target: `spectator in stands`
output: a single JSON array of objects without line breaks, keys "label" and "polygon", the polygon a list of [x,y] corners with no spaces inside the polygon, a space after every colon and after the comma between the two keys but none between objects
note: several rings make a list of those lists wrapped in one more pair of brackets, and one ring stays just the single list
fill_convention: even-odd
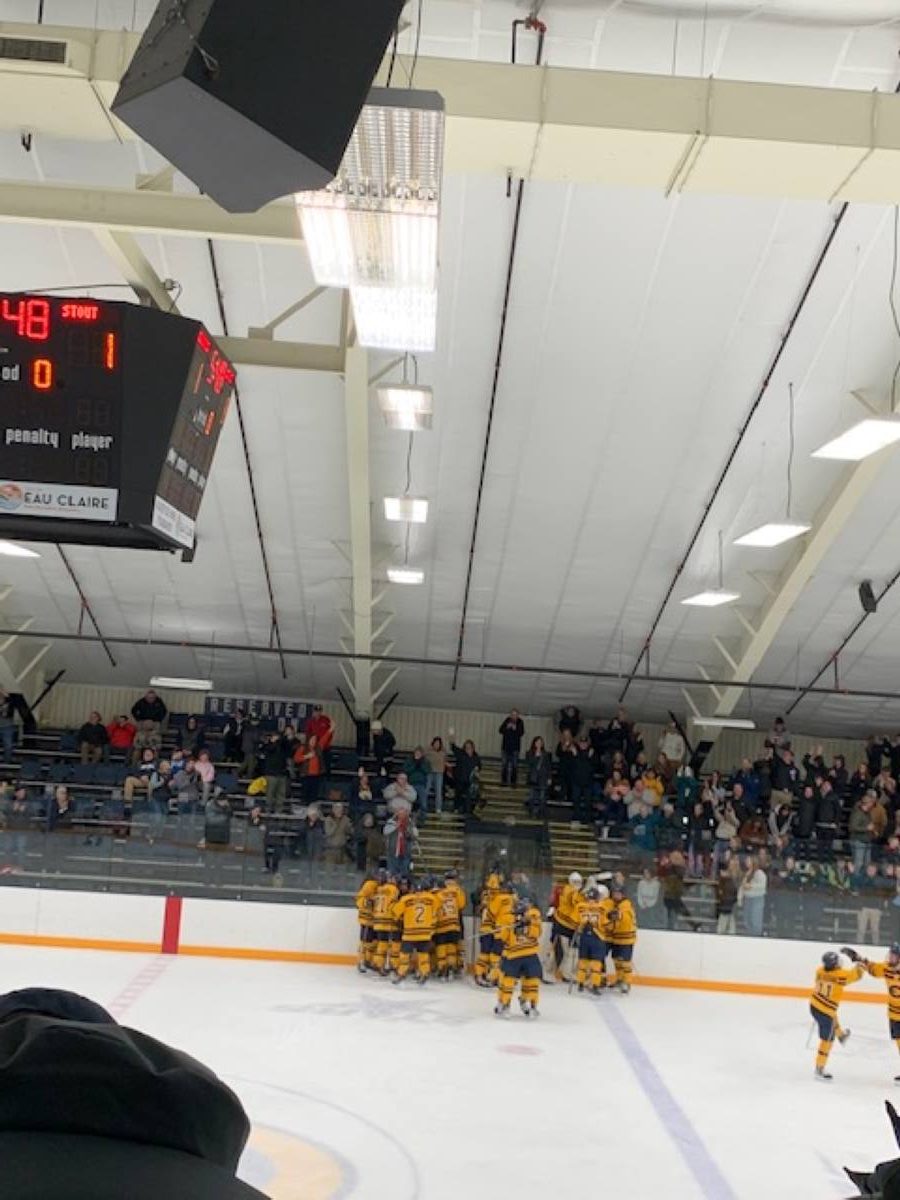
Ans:
[{"label": "spectator in stands", "polygon": [[552,757],[546,748],[542,737],[536,736],[532,741],[525,760],[529,791],[525,806],[531,816],[543,819],[546,815],[547,796],[552,774]]},{"label": "spectator in stands", "polygon": [[[272,730],[261,747],[262,767],[266,782],[267,808],[276,813],[280,813],[286,805],[288,773],[286,748],[280,733]],[[305,798],[314,799],[315,795],[305,793]]]},{"label": "spectator in stands", "polygon": [[132,706],[131,713],[137,727],[133,748],[133,758],[135,762],[139,761],[144,748],[148,747],[158,751],[161,745],[162,726],[168,714],[167,706],[152,688]]},{"label": "spectator in stands", "polygon": [[801,790],[794,816],[793,832],[799,844],[798,853],[804,853],[806,845],[812,837],[815,830],[818,801],[819,797],[814,784],[806,784]]},{"label": "spectator in stands", "polygon": [[636,888],[636,901],[638,913],[638,923],[641,928],[659,928],[661,915],[660,910],[661,884],[659,879],[655,877],[651,868],[645,867]]},{"label": "spectator in stands", "polygon": [[766,742],[766,746],[777,750],[786,747],[790,747],[790,737],[783,717],[777,716],[774,721]]},{"label": "spectator in stands", "polygon": [[573,740],[576,738],[582,726],[582,719],[580,711],[575,705],[570,704],[561,708],[558,723],[558,729],[561,734],[568,732]]},{"label": "spectator in stands", "polygon": [[416,830],[410,812],[404,809],[392,816],[384,826],[384,833],[388,871],[395,875],[406,875],[410,872],[416,839]]},{"label": "spectator in stands", "polygon": [[882,768],[882,762],[885,750],[885,738],[881,735],[869,735],[866,741],[864,750],[866,757],[869,774],[872,779],[879,774]]},{"label": "spectator in stands", "polygon": [[758,807],[761,811],[768,812],[770,805],[772,786],[772,773],[774,758],[774,750],[769,746],[753,763],[753,767],[760,779]]},{"label": "spectator in stands", "polygon": [[355,831],[356,865],[359,871],[374,871],[385,856],[385,846],[383,833],[376,823],[374,814],[368,812],[363,814]]},{"label": "spectator in stands", "polygon": [[215,780],[216,772],[215,766],[211,759],[209,751],[201,748],[195,759],[195,772],[201,783],[202,793],[202,801],[205,805],[210,798]]},{"label": "spectator in stands", "polygon": [[304,803],[311,804],[319,799],[322,782],[327,774],[324,754],[318,743],[317,734],[309,734],[306,738],[306,743],[299,746],[295,752],[294,762],[299,772]]},{"label": "spectator in stands", "polygon": [[11,763],[16,740],[16,728],[15,717],[16,705],[9,693],[4,689],[0,687],[0,751],[4,763]]},{"label": "spectator in stands", "polygon": [[724,799],[714,807],[714,814],[716,818],[714,854],[714,870],[718,870],[721,866],[727,860],[732,841],[737,837],[740,826],[740,821],[733,799]]},{"label": "spectator in stands", "polygon": [[357,775],[351,787],[350,796],[350,814],[354,817],[366,812],[375,813],[375,799],[371,780],[364,767],[358,767]]},{"label": "spectator in stands", "polygon": [[56,787],[48,812],[47,827],[49,832],[71,829],[74,814],[68,789],[64,784]]},{"label": "spectator in stands", "polygon": [[202,750],[206,749],[206,737],[205,730],[195,714],[190,714],[183,727],[178,727],[175,732],[175,746],[184,750],[192,757],[197,758]]},{"label": "spectator in stands", "polygon": [[501,739],[501,784],[511,787],[516,787],[518,764],[524,732],[524,724],[517,709],[513,708],[499,728]]},{"label": "spectator in stands", "polygon": [[839,832],[842,809],[840,798],[834,793],[830,780],[822,780],[816,805],[816,823],[815,828],[816,840],[820,845],[820,856],[827,860],[831,857],[833,843]]},{"label": "spectator in stands", "polygon": [[638,755],[643,755],[645,750],[645,745],[642,733],[638,727],[626,722],[624,726],[626,736],[624,753],[627,761],[634,762]]},{"label": "spectator in stands", "polygon": [[446,769],[446,754],[443,739],[439,736],[432,738],[426,757],[428,764],[428,796],[434,798],[434,810],[438,815],[443,813],[443,788]]},{"label": "spectator in stands", "polygon": [[308,809],[306,815],[299,832],[300,850],[310,862],[321,862],[324,856],[325,848],[325,828],[319,804],[311,804]]},{"label": "spectator in stands", "polygon": [[428,786],[430,769],[423,747],[416,746],[412,755],[405,760],[402,770],[415,791],[418,804],[418,812],[427,813]]},{"label": "spectator in stands", "polygon": [[648,810],[654,807],[653,802],[655,795],[647,792],[642,775],[640,778],[634,781],[630,790],[625,793],[623,799],[626,806],[627,815],[630,821],[636,814],[642,806],[646,806]]},{"label": "spectator in stands", "polygon": [[178,815],[178,837],[189,836],[193,825],[193,814],[198,810],[200,795],[200,782],[193,759],[182,760],[177,769],[173,763],[169,787],[170,795],[175,799]]},{"label": "spectator in stands", "polygon": [[768,831],[767,824],[760,813],[751,813],[741,824],[738,835],[742,849],[758,855],[767,852]]},{"label": "spectator in stands", "polygon": [[888,885],[886,877],[880,874],[878,865],[870,862],[862,873],[856,872],[851,881],[852,890],[857,894],[859,906],[857,917],[857,942],[881,945],[881,920],[894,889]]},{"label": "spectator in stands", "polygon": [[762,785],[762,781],[759,774],[750,758],[744,757],[741,761],[740,770],[736,772],[733,778],[733,784],[741,784],[747,806],[755,811],[759,811]]},{"label": "spectator in stands", "polygon": [[871,777],[867,762],[860,762],[849,778],[847,791],[849,795],[854,801],[864,794],[871,786]]},{"label": "spectator in stands", "polygon": [[679,916],[683,917],[695,932],[699,931],[700,925],[691,915],[684,901],[685,887],[685,866],[683,856],[676,851],[669,855],[664,855],[660,862],[659,875],[661,882],[664,906],[666,910],[666,923],[669,930],[676,930]]},{"label": "spectator in stands", "polygon": [[383,794],[384,799],[390,812],[395,815],[401,811],[411,813],[418,797],[414,787],[410,783],[404,771],[399,771],[393,783],[385,787]]},{"label": "spectator in stands", "polygon": [[617,752],[613,755],[610,766],[611,771],[617,770],[632,782],[642,777],[649,766],[645,752],[641,751],[629,763],[621,752]]},{"label": "spectator in stands", "polygon": [[31,812],[26,788],[20,785],[15,788],[5,813],[5,830],[7,835],[9,852],[16,867],[21,869],[25,862],[27,851],[27,838],[31,825]]},{"label": "spectator in stands", "polygon": [[282,730],[282,737],[285,748],[289,777],[293,780],[296,775],[296,769],[294,755],[299,748],[307,743],[307,739],[304,733],[299,734],[293,725],[287,723]]},{"label": "spectator in stands", "polygon": [[748,934],[755,936],[762,936],[764,927],[765,907],[768,882],[765,871],[760,867],[757,858],[751,855],[747,860],[744,875],[739,889],[738,896],[742,911],[745,929]]},{"label": "spectator in stands", "polygon": [[242,761],[240,771],[240,775],[245,778],[253,778],[257,776],[261,734],[258,717],[251,716],[243,722],[241,733],[241,747]]},{"label": "spectator in stands", "polygon": [[738,888],[728,864],[723,862],[717,875],[715,896],[716,904],[716,932],[721,935],[736,935],[736,922],[734,912],[738,899]]},{"label": "spectator in stands", "polygon": [[768,820],[768,845],[774,855],[778,856],[785,852],[790,843],[793,823],[793,811],[789,804],[785,803],[771,810]]},{"label": "spectator in stands", "polygon": [[848,825],[848,833],[852,856],[854,874],[858,876],[862,874],[871,859],[871,848],[875,833],[875,827],[872,816],[876,796],[875,792],[870,790],[856,802],[850,814]]},{"label": "spectator in stands", "polygon": [[[691,766],[680,766],[677,770],[674,782],[676,798],[679,810],[685,812],[691,809],[699,797],[701,788],[700,783],[696,778]],[[714,801],[710,789],[703,789],[711,805]]]},{"label": "spectator in stands", "polygon": [[161,760],[151,778],[148,793],[148,810],[147,841],[151,845],[160,837],[164,829],[170,794],[170,785],[172,781],[171,763],[166,760]]},{"label": "spectator in stands", "polygon": [[334,800],[331,806],[331,811],[324,821],[325,851],[325,861],[332,865],[343,865],[347,860],[349,844],[353,832],[352,823],[346,813],[342,802]]},{"label": "spectator in stands", "polygon": [[827,775],[836,793],[841,796],[846,792],[849,780],[845,756],[838,754],[833,756],[832,761],[832,765],[828,771]]},{"label": "spectator in stands", "polygon": [[658,772],[655,768],[651,767],[644,772],[643,779],[645,786],[645,791],[652,793],[655,799],[651,797],[651,803],[659,805],[665,792],[665,785]]},{"label": "spectator in stands", "polygon": [[590,822],[592,815],[592,794],[595,766],[595,757],[586,734],[582,733],[577,739],[572,767],[572,794],[575,819],[583,823]]},{"label": "spectator in stands", "polygon": [[242,709],[238,709],[227,718],[223,730],[223,753],[224,761],[231,763],[239,763],[243,761],[242,735],[245,722],[245,715]]},{"label": "spectator in stands", "polygon": [[94,711],[89,714],[88,720],[80,728],[77,735],[80,751],[80,761],[85,764],[90,762],[99,763],[105,758],[110,739],[106,728],[103,723],[99,712]]},{"label": "spectator in stands", "polygon": [[606,739],[609,753],[613,755],[618,753],[625,757],[628,745],[630,725],[623,717],[623,709],[615,717],[611,719],[607,727]]},{"label": "spectator in stands", "polygon": [[314,736],[322,757],[324,774],[329,774],[331,765],[331,750],[334,738],[335,724],[333,720],[324,710],[323,705],[315,705],[312,714],[306,721],[304,729],[308,742]]},{"label": "spectator in stands", "polygon": [[454,782],[457,811],[471,816],[481,804],[480,777],[482,761],[476,750],[474,742],[470,739],[466,739],[461,748],[454,743],[455,732],[450,730],[451,749],[454,757]]},{"label": "spectator in stands", "polygon": [[777,807],[784,803],[791,803],[801,785],[801,773],[794,760],[793,753],[787,746],[775,751],[771,764],[771,790],[769,803],[770,807]]},{"label": "spectator in stands", "polygon": [[691,875],[704,876],[708,874],[711,868],[713,853],[713,844],[717,822],[712,806],[709,802],[697,801],[692,806],[688,820],[688,871]]},{"label": "spectator in stands", "polygon": [[149,797],[150,781],[156,771],[157,765],[156,751],[150,747],[145,747],[141,753],[141,760],[135,773],[129,774],[124,781],[124,799],[126,807],[130,808],[134,804],[134,791],[144,791]]},{"label": "spectator in stands", "polygon": [[558,767],[558,778],[560,790],[563,801],[570,804],[574,801],[574,765],[577,754],[577,747],[571,732],[567,729],[562,729],[556,749],[556,755]]},{"label": "spectator in stands", "polygon": [[658,752],[664,756],[667,766],[667,778],[671,778],[683,763],[686,750],[684,739],[678,730],[677,723],[673,719],[667,725],[658,742]]},{"label": "spectator in stands", "polygon": [[225,847],[230,845],[231,837],[232,809],[228,798],[222,791],[218,791],[207,802],[204,806],[204,836],[199,844],[199,848],[203,849],[213,846]]},{"label": "spectator in stands", "polygon": [[653,811],[647,803],[639,803],[628,821],[631,852],[634,858],[641,862],[652,859],[655,854],[657,847],[656,830],[659,823],[659,815]]},{"label": "spectator in stands", "polygon": [[131,723],[126,715],[119,715],[107,728],[107,733],[110,752],[126,757],[130,756],[136,733],[136,726]]},{"label": "spectator in stands", "polygon": [[393,756],[396,745],[396,739],[392,731],[379,720],[374,720],[371,725],[372,739],[372,749],[379,771],[383,766],[389,773],[392,768]]},{"label": "spectator in stands", "polygon": [[662,852],[682,851],[685,840],[687,818],[676,812],[673,804],[667,802],[662,806],[661,815],[656,830],[657,845]]}]

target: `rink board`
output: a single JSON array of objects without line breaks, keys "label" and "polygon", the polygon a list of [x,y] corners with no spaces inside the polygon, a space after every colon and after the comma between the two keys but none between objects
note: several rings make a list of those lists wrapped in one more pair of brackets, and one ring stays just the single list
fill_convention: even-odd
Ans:
[{"label": "rink board", "polygon": [[[345,908],[167,897],[148,897],[5,887],[0,894],[0,944],[177,954],[185,956],[349,965],[356,960],[357,930],[355,911]],[[808,995],[812,973],[824,947],[820,943],[649,930],[641,932],[635,961],[638,982],[651,986],[791,997]],[[866,978],[847,992],[846,999],[883,1002],[883,985]],[[872,957],[883,957],[884,947],[862,948]]]}]

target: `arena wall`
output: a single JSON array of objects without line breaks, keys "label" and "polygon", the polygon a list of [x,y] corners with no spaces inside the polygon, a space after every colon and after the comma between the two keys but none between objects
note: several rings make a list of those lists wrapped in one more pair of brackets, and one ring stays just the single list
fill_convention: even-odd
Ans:
[{"label": "arena wall", "polygon": [[[347,908],[71,892],[10,887],[0,890],[0,943],[152,953],[351,965],[355,960],[357,937],[355,913]],[[817,943],[644,930],[640,936],[636,959],[639,984],[678,989],[806,997],[823,947]],[[867,978],[846,994],[847,999],[884,1001],[883,984]],[[884,947],[868,950],[872,957],[884,955]]]}]

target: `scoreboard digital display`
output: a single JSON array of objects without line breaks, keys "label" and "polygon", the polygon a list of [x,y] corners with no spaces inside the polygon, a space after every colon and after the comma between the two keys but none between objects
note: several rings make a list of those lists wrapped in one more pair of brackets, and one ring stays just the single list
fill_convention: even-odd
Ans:
[{"label": "scoreboard digital display", "polygon": [[[131,304],[46,296],[0,295],[0,529],[4,534],[39,540],[94,542],[98,544],[194,546],[196,520],[235,383],[235,370],[200,323]],[[101,526],[114,527],[115,536],[105,539]]]}]

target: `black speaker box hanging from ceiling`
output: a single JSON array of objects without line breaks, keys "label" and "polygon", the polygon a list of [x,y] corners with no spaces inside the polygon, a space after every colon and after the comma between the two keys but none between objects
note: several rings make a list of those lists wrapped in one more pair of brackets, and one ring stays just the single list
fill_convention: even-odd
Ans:
[{"label": "black speaker box hanging from ceiling", "polygon": [[114,114],[227,211],[250,212],[275,199],[294,192],[322,188],[334,177],[401,14],[404,0],[180,0],[161,0],[123,79],[112,107]]},{"label": "black speaker box hanging from ceiling", "polygon": [[864,581],[858,586],[859,597],[862,607],[867,614],[874,614],[877,610],[877,600],[870,581]]}]

